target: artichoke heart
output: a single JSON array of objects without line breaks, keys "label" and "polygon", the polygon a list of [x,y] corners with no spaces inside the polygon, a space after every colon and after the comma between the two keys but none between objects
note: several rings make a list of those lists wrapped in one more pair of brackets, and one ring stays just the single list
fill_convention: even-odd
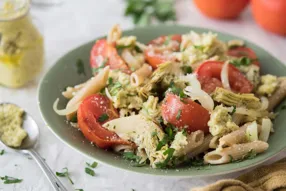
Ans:
[{"label": "artichoke heart", "polygon": [[259,99],[260,98],[255,97],[255,95],[253,94],[240,94],[234,93],[228,90],[221,88],[216,88],[216,89],[213,94],[212,97],[215,101],[222,103],[229,106],[245,107],[249,109],[257,109],[261,108],[261,103]]}]

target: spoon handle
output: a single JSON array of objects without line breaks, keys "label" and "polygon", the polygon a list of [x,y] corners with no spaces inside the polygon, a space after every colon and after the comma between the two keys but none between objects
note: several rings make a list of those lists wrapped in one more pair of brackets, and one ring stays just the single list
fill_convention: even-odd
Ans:
[{"label": "spoon handle", "polygon": [[56,176],[46,163],[38,153],[33,149],[30,149],[26,151],[30,154],[40,167],[52,185],[55,191],[67,191],[67,190],[64,186]]}]

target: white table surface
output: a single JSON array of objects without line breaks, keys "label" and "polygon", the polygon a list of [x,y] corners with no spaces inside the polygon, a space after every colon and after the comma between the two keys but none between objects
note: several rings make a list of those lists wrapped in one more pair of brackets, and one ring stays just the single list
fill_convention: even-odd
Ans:
[{"label": "white table surface", "polygon": [[[158,191],[184,191],[194,187],[206,185],[222,178],[230,178],[238,176],[241,173],[235,173],[227,175],[209,178],[185,179],[174,179],[142,175],[128,172],[106,166],[100,164],[95,170],[97,175],[94,178],[84,173],[85,162],[92,162],[92,160],[83,156],[58,140],[44,124],[39,112],[37,104],[37,87],[39,79],[22,89],[9,89],[0,87],[0,102],[5,101],[13,102],[23,107],[34,117],[40,128],[41,136],[37,149],[52,169],[54,171],[61,171],[62,168],[68,167],[72,178],[76,184],[72,186],[66,179],[60,179],[71,191],[78,187],[88,191],[96,190],[101,191],[109,190],[130,191],[133,189],[137,191],[157,190]],[[52,8],[32,7],[32,14],[40,23],[45,39],[46,59],[44,70],[40,77],[54,64],[57,59],[70,50],[101,35],[104,35],[113,24],[118,23],[125,29],[129,29],[133,27],[131,19],[123,17],[124,7],[124,0],[65,0],[64,4]],[[178,23],[193,26],[205,27],[243,37],[259,45],[271,53],[286,64],[286,39],[280,36],[274,35],[263,30],[257,26],[251,16],[251,12],[248,8],[237,21],[225,21],[211,20],[201,15],[194,6],[191,0],[178,0],[176,6],[178,17]],[[6,175],[24,179],[23,183],[12,185],[5,185],[0,182],[0,190],[10,191],[14,190],[21,191],[47,191],[52,190],[47,179],[34,161],[16,153],[7,152],[2,156],[0,156],[0,176]],[[267,162],[273,162],[286,156],[286,150]]]}]

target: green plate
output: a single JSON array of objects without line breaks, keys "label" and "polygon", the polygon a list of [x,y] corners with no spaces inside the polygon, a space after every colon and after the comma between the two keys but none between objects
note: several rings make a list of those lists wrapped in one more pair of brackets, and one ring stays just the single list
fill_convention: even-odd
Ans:
[{"label": "green plate", "polygon": [[[85,81],[91,77],[91,71],[89,68],[89,57],[91,48],[95,41],[92,41],[71,51],[65,55],[50,69],[42,80],[39,88],[38,95],[39,107],[43,118],[47,125],[58,138],[71,147],[83,154],[99,162],[126,170],[144,174],[179,177],[191,177],[206,176],[224,174],[248,168],[261,163],[277,154],[286,147],[286,130],[285,126],[286,122],[286,113],[284,109],[276,119],[274,123],[275,133],[272,134],[269,140],[269,149],[265,152],[250,160],[246,160],[238,163],[233,163],[208,167],[200,169],[186,166],[174,169],[160,170],[162,169],[153,169],[149,167],[132,167],[129,162],[123,159],[118,155],[110,151],[102,150],[90,144],[84,137],[81,132],[67,124],[64,117],[59,116],[53,111],[52,106],[56,98],[60,98],[59,108],[65,108],[67,101],[61,94],[65,87],[75,85]],[[192,30],[199,33],[212,31],[208,29],[175,25],[160,25],[134,29],[124,32],[123,35],[132,35],[137,36],[139,41],[145,43],[161,35],[175,34],[176,33],[181,34],[186,33]],[[266,51],[256,45],[245,40],[247,45],[257,53],[260,61],[263,73],[268,73],[280,76],[286,76],[286,67],[278,60],[271,55]],[[77,59],[83,59],[85,66],[86,75],[78,75],[76,65]],[[224,41],[242,38],[219,32],[213,31],[218,34],[218,38]],[[278,110],[282,105],[281,103]]]}]

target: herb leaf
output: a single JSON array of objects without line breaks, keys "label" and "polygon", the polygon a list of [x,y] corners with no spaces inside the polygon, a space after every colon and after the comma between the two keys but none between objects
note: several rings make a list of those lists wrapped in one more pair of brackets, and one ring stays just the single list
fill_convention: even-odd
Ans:
[{"label": "herb leaf", "polygon": [[78,59],[76,63],[77,71],[77,72],[80,76],[82,74],[86,76],[84,65],[83,61],[80,59]]},{"label": "herb leaf", "polygon": [[189,74],[193,72],[192,67],[188,66],[182,66],[181,69],[183,70],[184,74]]},{"label": "herb leaf", "polygon": [[99,122],[104,122],[109,119],[109,116],[105,113],[101,115],[98,119]]},{"label": "herb leaf", "polygon": [[23,179],[13,178],[15,177],[3,176],[5,177],[0,177],[4,184],[13,184],[20,183],[24,180]]},{"label": "herb leaf", "polygon": [[165,168],[169,165],[168,164],[171,160],[173,156],[175,149],[173,148],[169,148],[162,154],[167,155],[167,157],[164,162],[159,162],[155,164],[157,168]]},{"label": "herb leaf", "polygon": [[94,170],[91,169],[86,167],[85,169],[85,173],[86,173],[92,176],[95,176],[95,174]]},{"label": "herb leaf", "polygon": [[70,122],[75,123],[77,123],[78,122],[77,115],[74,115],[70,120]]},{"label": "herb leaf", "polygon": [[230,114],[231,115],[233,115],[236,111],[236,106],[234,104],[233,109]]},{"label": "herb leaf", "polygon": [[0,153],[0,156],[4,154],[5,152],[5,150],[3,148]]},{"label": "herb leaf", "polygon": [[74,189],[77,191],[85,191],[82,189]]},{"label": "herb leaf", "polygon": [[94,161],[92,164],[86,162],[86,164],[88,167],[95,168],[98,166],[98,163]]},{"label": "herb leaf", "polygon": [[75,184],[74,183],[70,177],[68,170],[68,168],[63,168],[63,172],[56,172],[56,175],[59,177],[65,177],[69,179],[67,180],[69,180],[71,184]]},{"label": "herb leaf", "polygon": [[231,64],[237,67],[242,66],[248,66],[253,62],[257,60],[258,59],[251,59],[247,57],[240,57],[240,58],[232,60],[233,61],[230,61]]},{"label": "herb leaf", "polygon": [[181,117],[182,110],[180,109],[177,114],[176,117],[176,118],[178,121]]},{"label": "herb leaf", "polygon": [[94,74],[98,73],[101,69],[103,69],[108,61],[108,58],[105,58],[102,63],[101,66],[100,66],[96,68],[92,68]]}]

